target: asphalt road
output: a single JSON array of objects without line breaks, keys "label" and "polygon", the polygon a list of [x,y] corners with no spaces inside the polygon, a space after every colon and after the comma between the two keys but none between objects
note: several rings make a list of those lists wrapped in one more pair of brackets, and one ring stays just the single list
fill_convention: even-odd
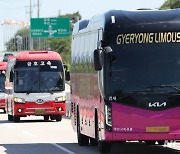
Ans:
[{"label": "asphalt road", "polygon": [[[77,142],[76,134],[73,130],[71,126],[71,122],[69,118],[65,118],[60,122],[52,121],[44,122],[42,117],[38,117],[32,116],[25,118],[21,118],[21,122],[17,123],[9,122],[6,114],[1,113],[0,116],[0,154],[98,154],[98,150],[96,146],[90,146],[80,147]],[[126,154],[167,154],[175,154],[180,153],[180,143],[170,143],[165,146],[147,146],[145,143],[129,142],[124,144],[114,143],[112,149],[111,153]]]}]

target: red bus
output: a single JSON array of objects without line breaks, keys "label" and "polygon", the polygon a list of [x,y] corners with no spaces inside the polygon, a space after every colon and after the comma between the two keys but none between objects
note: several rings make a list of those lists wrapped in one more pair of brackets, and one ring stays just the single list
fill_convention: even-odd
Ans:
[{"label": "red bus", "polygon": [[71,99],[71,115],[72,125],[77,134],[79,145],[98,144],[99,152],[110,152],[111,148],[111,143],[115,141],[119,142],[134,141],[144,142],[148,144],[164,144],[165,140],[180,140],[180,134],[180,51],[180,9],[163,11],[145,10],[130,11],[114,10],[95,16],[90,20],[86,20],[80,21],[74,25],[72,38],[71,79],[72,94]]},{"label": "red bus", "polygon": [[5,107],[5,75],[7,64],[7,62],[0,62],[0,110],[1,108],[4,112],[5,113],[6,112]]},{"label": "red bus", "polygon": [[61,121],[63,116],[66,112],[66,107],[65,100],[66,102],[65,87],[65,74],[67,71],[63,65],[61,56],[57,52],[51,51],[25,51],[17,54],[16,58],[9,60],[6,73],[6,80],[5,85],[7,97],[6,95],[6,109],[8,116],[9,121],[20,122],[20,117],[24,117],[32,115],[40,116],[44,116],[44,120],[49,120],[49,118],[52,120]]}]

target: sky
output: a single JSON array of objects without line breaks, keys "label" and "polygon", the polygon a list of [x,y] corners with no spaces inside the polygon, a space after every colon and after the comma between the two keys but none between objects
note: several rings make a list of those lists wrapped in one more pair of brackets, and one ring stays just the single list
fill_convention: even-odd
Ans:
[{"label": "sky", "polygon": [[[134,10],[140,8],[146,8],[157,9],[167,0],[39,0],[40,1],[40,17],[42,18],[51,17],[55,17],[59,14],[74,13],[78,11],[81,15],[83,20],[84,19],[89,19],[93,16],[97,14],[105,12],[109,10],[117,9],[126,10]],[[25,21],[29,21],[30,17],[30,7],[29,9],[30,4],[30,0],[0,0],[0,22],[4,21],[4,20]],[[37,0],[31,0],[32,2],[32,17],[35,18],[37,17]],[[3,30],[2,26],[0,26],[0,51],[3,50]]]}]

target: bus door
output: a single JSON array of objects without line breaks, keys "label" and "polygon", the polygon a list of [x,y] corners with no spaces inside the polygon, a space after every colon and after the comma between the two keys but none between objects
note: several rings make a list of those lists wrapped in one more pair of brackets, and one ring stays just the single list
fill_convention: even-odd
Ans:
[{"label": "bus door", "polygon": [[[105,127],[104,122],[105,118],[104,120],[104,74],[103,76],[104,72],[104,70],[102,67],[102,70],[98,71],[98,84],[100,88],[100,97],[99,95],[100,99],[99,100],[100,102],[97,108],[98,108],[98,124],[101,131],[99,131],[99,137],[100,139],[104,138],[103,134],[104,134]],[[99,29],[98,32],[98,42],[101,42],[99,41],[103,40],[103,29]],[[97,43],[97,47],[98,45],[99,43]]]}]

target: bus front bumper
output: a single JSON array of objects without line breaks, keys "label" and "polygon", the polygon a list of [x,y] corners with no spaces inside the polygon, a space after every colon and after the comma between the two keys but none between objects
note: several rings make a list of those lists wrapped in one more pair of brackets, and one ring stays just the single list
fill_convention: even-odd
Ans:
[{"label": "bus front bumper", "polygon": [[31,103],[31,105],[23,104],[15,104],[14,107],[14,111],[15,111],[14,115],[19,116],[35,115],[39,116],[50,115],[62,115],[66,114],[66,104],[64,103],[56,103],[49,105],[42,105],[44,104],[39,105]]},{"label": "bus front bumper", "polygon": [[167,133],[125,133],[111,132],[105,131],[105,139],[103,140],[112,141],[139,141],[154,140],[158,141],[159,140],[180,140],[180,131],[173,132]]}]

